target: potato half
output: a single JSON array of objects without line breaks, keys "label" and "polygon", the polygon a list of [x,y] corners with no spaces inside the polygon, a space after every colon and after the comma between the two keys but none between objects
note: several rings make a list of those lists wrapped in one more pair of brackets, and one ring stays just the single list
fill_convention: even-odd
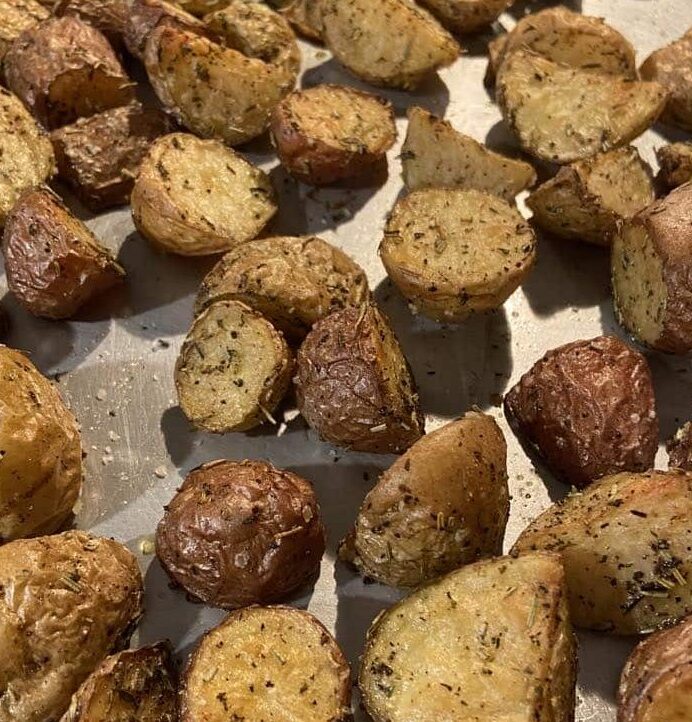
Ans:
[{"label": "potato half", "polygon": [[494,22],[509,6],[513,4],[514,0],[420,0],[421,4],[425,7],[447,28],[452,32],[462,34],[475,32]]},{"label": "potato half", "polygon": [[14,40],[26,29],[34,26],[40,22],[50,17],[50,11],[45,7],[35,0],[0,0],[0,63]]},{"label": "potato half", "polygon": [[671,189],[692,181],[692,142],[681,142],[663,146],[656,150],[656,155],[660,168],[659,177],[666,186]]},{"label": "potato half", "polygon": [[692,471],[692,422],[686,422],[666,444],[666,448],[669,455],[669,466],[671,467],[684,469],[688,471]]}]

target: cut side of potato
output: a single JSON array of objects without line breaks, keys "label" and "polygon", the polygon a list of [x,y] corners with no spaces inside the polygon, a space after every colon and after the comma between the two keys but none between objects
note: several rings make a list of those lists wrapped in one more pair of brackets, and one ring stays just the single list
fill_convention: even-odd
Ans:
[{"label": "cut side of potato", "polygon": [[659,177],[668,188],[674,188],[692,181],[692,142],[680,142],[660,147],[656,151],[656,155],[660,168]]},{"label": "cut side of potato", "polygon": [[367,712],[375,722],[439,722],[443,720],[470,720],[568,722],[574,719],[576,668],[576,642],[569,622],[563,569],[557,554],[529,554],[515,559],[504,557],[472,564],[424,586],[379,616],[370,628],[360,668],[359,685]]},{"label": "cut side of potato", "polygon": [[34,26],[40,22],[50,17],[50,11],[35,0],[0,0],[0,63],[14,40],[26,29]]},{"label": "cut side of potato", "polygon": [[686,422],[666,444],[666,449],[669,455],[669,466],[675,468],[680,468],[688,471],[692,471],[692,422]]},{"label": "cut side of potato", "polygon": [[509,6],[513,4],[514,0],[420,0],[422,5],[428,9],[440,22],[452,32],[462,34],[475,32],[494,22]]},{"label": "cut side of potato", "polygon": [[530,52],[519,50],[511,55],[502,63],[497,82],[497,98],[505,120],[518,138],[523,149],[541,159],[562,164],[585,158],[625,144],[638,136],[654,123],[664,108],[667,92],[660,83],[631,81],[615,76],[590,72],[555,63]]},{"label": "cut side of potato", "polygon": [[529,272],[535,261],[535,235],[517,210],[498,197],[480,191],[441,188],[418,190],[398,201],[388,220],[379,253],[389,276],[415,310],[440,322],[460,323],[472,313],[499,307],[517,288]]}]

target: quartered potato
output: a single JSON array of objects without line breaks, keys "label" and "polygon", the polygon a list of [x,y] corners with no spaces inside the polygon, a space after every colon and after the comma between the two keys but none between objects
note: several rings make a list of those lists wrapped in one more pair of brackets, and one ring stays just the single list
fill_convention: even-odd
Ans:
[{"label": "quartered potato", "polygon": [[374,85],[411,90],[421,84],[425,78],[438,69],[451,64],[460,55],[460,47],[451,35],[441,27],[429,13],[409,0],[385,0],[375,3],[370,0],[319,0],[323,29],[323,39],[337,60],[356,76]]},{"label": "quartered potato", "polygon": [[196,427],[218,433],[247,430],[268,420],[273,422],[271,414],[288,390],[293,369],[292,355],[282,335],[262,316],[240,301],[216,301],[197,317],[184,342],[175,368],[175,379],[180,405],[185,415]]},{"label": "quartered potato", "polygon": [[317,236],[300,237],[277,237],[260,239],[243,244],[225,255],[204,279],[196,298],[195,309],[198,314],[210,304],[221,299],[233,299],[241,301],[262,314],[291,341],[300,341],[317,321],[342,308],[362,305],[370,296],[366,273],[345,253]]},{"label": "quartered potato", "polygon": [[286,722],[345,722],[351,718],[350,698],[351,690],[349,665],[334,639],[314,616],[302,609],[276,607],[251,607],[231,613],[220,625],[207,632],[192,655],[185,674],[181,698],[180,722],[226,722],[230,720]]},{"label": "quartered potato", "polygon": [[619,321],[638,341],[658,350],[682,354],[692,349],[692,183],[688,183],[672,191],[667,197],[652,204],[624,223],[614,238],[611,259],[611,271],[615,311]]},{"label": "quartered potato", "polygon": [[571,722],[574,718],[576,669],[576,641],[571,628],[566,601],[564,571],[557,555],[532,553],[515,559],[503,557],[466,566],[421,588],[376,618],[369,631],[359,675],[359,685],[366,710],[375,722],[439,722],[443,720],[530,720],[538,722]]},{"label": "quartered potato", "polygon": [[296,178],[308,184],[325,185],[348,178],[362,175],[386,161],[385,153],[395,143],[397,134],[392,106],[384,98],[343,86],[323,84],[290,94],[274,110],[271,123],[272,138],[282,165]]},{"label": "quartered potato", "polygon": [[512,159],[493,152],[472,138],[454,129],[449,122],[437,117],[420,107],[411,107],[408,111],[408,130],[401,154],[404,182],[408,190],[431,187],[455,187],[489,192],[502,198],[511,203],[517,194],[536,183],[536,174],[532,166],[524,161]]},{"label": "quartered potato", "polygon": [[379,253],[390,278],[416,311],[443,323],[460,323],[473,313],[499,307],[516,289],[528,274],[535,260],[535,235],[517,210],[498,197],[480,191],[442,188],[415,190],[396,204],[388,219]]},{"label": "quartered potato", "polygon": [[320,2],[317,0],[269,0],[269,4],[282,14],[301,35],[310,40],[318,42],[322,40],[323,28],[322,24]]},{"label": "quartered potato", "polygon": [[514,0],[420,0],[422,5],[428,9],[446,27],[452,32],[462,34],[475,32],[494,22],[509,6],[513,4]]},{"label": "quartered potato", "polygon": [[395,461],[365,498],[351,533],[342,544],[339,551],[341,558],[354,564],[365,577],[394,586],[413,587],[478,559],[500,554],[509,511],[506,460],[506,444],[502,432],[492,417],[478,412],[470,413],[424,436]]},{"label": "quartered potato", "polygon": [[231,249],[256,237],[277,211],[274,189],[268,175],[216,140],[202,140],[190,134],[174,133],[163,137],[154,142],[141,164],[131,196],[132,215],[138,231],[153,243],[164,250],[182,255],[202,255],[218,253]]},{"label": "quartered potato", "polygon": [[130,9],[129,0],[58,0],[53,10],[54,14],[60,17],[65,16],[73,16],[81,19],[105,34],[113,44],[121,45],[128,20]]},{"label": "quartered potato", "polygon": [[676,433],[673,438],[668,441],[666,446],[669,456],[669,466],[673,468],[681,468],[692,472],[692,422],[686,422]]},{"label": "quartered potato", "polygon": [[692,181],[692,142],[681,142],[663,146],[656,150],[656,155],[660,168],[659,177],[668,188],[673,188]]},{"label": "quartered potato", "polygon": [[620,221],[630,217],[653,201],[655,194],[651,169],[633,146],[626,146],[561,167],[557,175],[533,191],[526,201],[527,206],[532,210],[534,222],[545,230],[561,237],[580,240],[600,245],[609,245]]},{"label": "quartered potato", "polygon": [[638,473],[625,472],[601,479],[580,493],[572,495],[547,509],[520,535],[512,551],[520,554],[537,550],[561,553],[566,572],[572,621],[579,627],[626,635],[650,632],[662,625],[673,623],[692,611],[692,589],[688,583],[692,574],[692,559],[688,551],[692,543],[692,532],[689,521],[692,510],[692,474],[679,470]]},{"label": "quartered potato", "polygon": [[0,63],[14,40],[26,29],[34,26],[40,22],[50,17],[50,11],[35,0],[0,0]]},{"label": "quartered potato", "polygon": [[632,81],[616,76],[591,72],[556,63],[528,51],[518,49],[502,63],[497,80],[497,98],[505,120],[518,138],[523,149],[541,159],[557,163],[569,163],[625,144],[638,136],[654,123],[664,108],[667,95],[665,88],[660,83]]}]

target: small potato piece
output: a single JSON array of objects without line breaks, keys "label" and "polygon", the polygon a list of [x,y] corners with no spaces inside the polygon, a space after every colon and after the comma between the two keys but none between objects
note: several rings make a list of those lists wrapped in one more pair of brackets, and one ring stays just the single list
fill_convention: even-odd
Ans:
[{"label": "small potato piece", "polygon": [[662,85],[652,82],[629,81],[620,77],[584,71],[556,63],[524,50],[517,50],[502,63],[497,82],[497,99],[506,122],[517,136],[523,149],[541,159],[562,164],[581,159],[626,144],[638,136],[654,123],[662,111],[667,97],[666,91]]},{"label": "small potato piece", "polygon": [[87,302],[123,281],[125,272],[106,248],[101,245],[84,223],[70,213],[64,204],[50,190],[39,188],[24,192],[9,215],[4,229],[2,249],[8,286],[22,306],[36,316],[57,319],[70,318]]},{"label": "small potato piece", "polygon": [[532,210],[534,222],[547,231],[560,237],[584,241],[600,245],[610,245],[612,237],[621,221],[632,216],[654,200],[655,194],[651,169],[641,158],[635,147],[627,146],[561,167],[557,175],[532,192],[526,201],[527,206]]},{"label": "small potato piece", "polygon": [[673,468],[680,468],[688,471],[692,471],[692,422],[688,422],[678,430],[673,438],[667,442],[666,446],[669,456],[669,466]]},{"label": "small potato piece", "polygon": [[493,152],[469,136],[455,130],[450,123],[433,115],[419,106],[408,109],[408,132],[401,152],[404,182],[408,190],[431,187],[454,187],[484,191],[498,196],[511,203],[516,195],[536,182],[536,173],[532,166],[524,161],[512,159]]},{"label": "small potato piece", "polygon": [[424,434],[424,423],[414,379],[397,340],[385,316],[372,304],[365,304],[360,308],[348,307],[317,322],[299,349],[295,382],[299,409],[308,423],[324,440],[352,450],[379,453],[401,453]]},{"label": "small potato piece", "polygon": [[651,373],[646,358],[640,353],[613,336],[602,336],[589,340],[572,342],[552,350],[536,363],[505,396],[505,413],[517,434],[535,447],[550,469],[561,481],[583,489],[594,479],[621,471],[643,471],[653,466],[658,444],[658,424]]},{"label": "small potato piece", "polygon": [[12,43],[25,29],[29,28],[50,17],[50,11],[35,0],[0,0],[0,64]]},{"label": "small potato piece", "polygon": [[320,0],[324,40],[338,61],[356,76],[374,85],[410,90],[420,85],[426,77],[438,69],[451,64],[460,55],[460,47],[452,36],[440,26],[430,14],[409,0],[381,0],[375,4],[370,0]]},{"label": "small potato piece", "polygon": [[167,507],[156,533],[156,553],[167,574],[189,594],[209,605],[230,609],[261,603],[279,602],[317,577],[325,547],[325,532],[320,516],[320,510],[311,484],[295,474],[277,469],[265,461],[231,461],[221,460],[206,464],[190,472],[176,495]]},{"label": "small potato piece", "polygon": [[190,134],[173,133],[154,142],[141,164],[131,196],[132,213],[135,225],[140,233],[163,250],[182,255],[204,255],[224,252],[256,237],[277,211],[275,191],[267,174],[218,141],[199,139]]},{"label": "small potato piece", "polygon": [[321,42],[323,33],[323,25],[322,25],[320,4],[319,0],[269,0],[269,4],[282,14],[301,35],[309,40]]},{"label": "small potato piece", "polygon": [[58,0],[54,8],[53,12],[57,17],[72,16],[79,18],[103,33],[114,44],[121,45],[127,24],[130,7],[128,0]]},{"label": "small potato piece", "polygon": [[262,314],[291,341],[301,341],[316,322],[335,311],[348,306],[358,306],[370,298],[366,273],[345,253],[318,237],[278,237],[255,240],[242,245],[225,255],[209,273],[202,283],[195,302],[196,313],[200,313],[210,304],[221,299],[233,299],[241,301]]},{"label": "small potato piece", "polygon": [[513,553],[523,554],[534,550],[559,552],[562,556],[567,578],[571,617],[576,626],[623,635],[647,633],[664,624],[671,623],[692,612],[692,589],[688,583],[692,575],[692,560],[688,550],[692,544],[692,532],[689,521],[692,511],[692,474],[677,470],[640,473],[625,472],[603,478],[583,491],[551,506],[523,531],[513,549]]},{"label": "small potato piece", "polygon": [[78,18],[69,16],[60,18],[52,18],[26,30],[15,40],[5,57],[4,67],[7,87],[19,97],[33,115],[46,127],[51,129],[71,123],[80,117],[92,115],[110,108],[126,105],[134,100],[134,88],[105,37],[97,30]]},{"label": "small potato piece", "polygon": [[516,289],[528,274],[535,261],[535,235],[517,210],[498,197],[480,191],[442,188],[417,190],[397,202],[388,220],[379,253],[390,278],[416,311],[442,323],[460,323],[473,313],[499,307]]},{"label": "small potato piece", "polygon": [[181,695],[181,722],[226,722],[230,720],[286,722],[345,722],[351,718],[350,700],[351,690],[349,665],[334,639],[315,617],[308,612],[291,607],[252,607],[234,612],[204,636],[189,662]]},{"label": "small potato piece", "polygon": [[570,722],[574,719],[576,669],[576,644],[567,609],[564,571],[556,554],[529,554],[515,559],[503,557],[469,565],[425,585],[377,617],[369,631],[359,673],[359,685],[366,710],[375,722],[437,722],[455,720]]},{"label": "small potato piece", "polygon": [[70,707],[60,722],[177,722],[176,676],[169,643],[159,643],[137,649],[125,650],[105,659],[80,687],[73,697]]},{"label": "small potato piece", "polygon": [[614,238],[611,259],[611,271],[615,311],[619,322],[640,342],[658,350],[683,354],[692,349],[692,182],[673,190],[666,198],[655,202],[624,223]]},{"label": "small potato piece", "polygon": [[270,128],[281,164],[297,179],[312,185],[325,185],[364,174],[386,160],[385,153],[395,143],[397,134],[391,103],[381,97],[343,86],[324,84],[302,91],[296,91],[285,98],[274,110]]},{"label": "small potato piece", "polygon": [[0,697],[0,722],[56,722],[68,708],[72,694],[106,656],[127,646],[130,636],[142,613],[143,581],[136,559],[128,549],[116,541],[92,536],[80,531],[71,532],[29,540],[17,540],[0,547],[0,586],[5,592],[0,598],[0,675],[3,693]]},{"label": "small potato piece", "polygon": [[365,498],[356,520],[354,529],[340,547],[340,557],[356,565],[364,576],[392,586],[413,587],[478,559],[501,554],[504,534],[509,512],[509,496],[506,465],[506,443],[500,428],[490,416],[475,411],[422,437],[387,470]]},{"label": "small potato piece", "polygon": [[175,379],[180,405],[186,416],[196,427],[218,433],[248,430],[267,420],[273,421],[271,414],[288,390],[293,369],[292,355],[282,335],[262,316],[240,302],[231,300],[214,302],[196,319],[183,344],[175,369]]},{"label": "small potato piece", "polygon": [[673,188],[692,181],[692,142],[680,142],[664,146],[656,150],[656,155],[660,168],[659,177],[668,188]]},{"label": "small potato piece", "polygon": [[495,21],[509,6],[513,4],[514,0],[420,0],[422,5],[426,7],[442,24],[452,32],[462,34],[476,32]]}]

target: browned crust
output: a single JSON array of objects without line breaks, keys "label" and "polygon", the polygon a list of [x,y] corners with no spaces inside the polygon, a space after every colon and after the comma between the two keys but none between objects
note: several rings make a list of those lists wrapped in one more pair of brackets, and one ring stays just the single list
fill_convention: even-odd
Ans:
[{"label": "browned crust", "polygon": [[660,168],[659,177],[668,188],[673,188],[692,181],[692,142],[686,142],[684,143],[675,143],[663,146],[656,150],[656,155]]},{"label": "browned crust", "polygon": [[106,35],[111,43],[121,45],[130,11],[128,0],[59,0],[53,9],[53,14],[58,17],[69,16],[80,18]]},{"label": "browned crust", "polygon": [[692,422],[686,422],[666,444],[666,448],[669,455],[669,467],[683,469],[688,471],[692,471]]}]

